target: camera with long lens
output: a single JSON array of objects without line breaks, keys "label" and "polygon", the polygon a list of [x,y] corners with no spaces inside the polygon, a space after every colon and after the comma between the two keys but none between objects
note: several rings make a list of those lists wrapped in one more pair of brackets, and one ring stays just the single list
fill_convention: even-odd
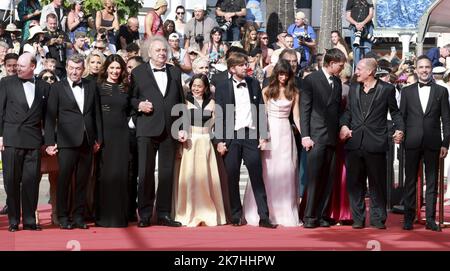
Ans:
[{"label": "camera with long lens", "polygon": [[219,28],[225,32],[231,27],[232,23],[231,21],[227,21],[223,16],[218,16],[217,15],[216,20],[219,26]]},{"label": "camera with long lens", "polygon": [[312,40],[311,36],[307,33],[305,32],[301,32],[303,33],[300,33],[297,37],[300,42],[311,42]]},{"label": "camera with long lens", "polygon": [[202,34],[197,34],[194,38],[195,42],[200,45],[202,45],[204,41],[204,35]]},{"label": "camera with long lens", "polygon": [[231,24],[232,23],[228,21],[226,22],[221,26],[220,25],[220,30],[221,28],[224,32],[228,31],[229,27],[230,29]]},{"label": "camera with long lens", "polygon": [[363,31],[359,30],[355,32],[355,38],[353,44],[354,47],[359,47],[361,43],[361,39],[365,39],[371,43],[374,44],[378,41],[377,40],[374,35],[373,35],[370,33],[365,33],[365,31]]}]

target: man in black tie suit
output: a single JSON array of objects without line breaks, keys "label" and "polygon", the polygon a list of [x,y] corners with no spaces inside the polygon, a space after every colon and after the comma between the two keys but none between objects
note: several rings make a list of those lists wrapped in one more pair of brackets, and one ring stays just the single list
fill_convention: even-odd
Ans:
[{"label": "man in black tie suit", "polygon": [[172,125],[176,117],[171,117],[171,111],[176,105],[183,104],[184,98],[181,82],[181,71],[175,66],[166,64],[169,47],[165,39],[155,36],[149,40],[149,52],[150,62],[137,67],[132,71],[131,80],[133,94],[131,101],[133,107],[137,112],[136,134],[138,143],[139,169],[138,198],[138,210],[139,218],[138,227],[149,227],[155,200],[155,159],[158,151],[158,185],[156,201],[157,224],[179,228],[182,224],[170,218],[172,199],[172,192],[176,149],[178,144],[174,136],[181,142],[186,142],[187,134],[183,131],[179,131],[177,135],[172,135]]},{"label": "man in black tie suit", "polygon": [[248,170],[255,200],[260,218],[259,226],[269,228],[277,228],[269,219],[269,212],[267,204],[267,198],[262,175],[262,164],[260,150],[264,148],[267,138],[267,126],[263,126],[266,122],[263,97],[261,89],[257,81],[246,76],[248,64],[247,56],[241,53],[232,53],[227,60],[228,69],[232,77],[218,84],[216,88],[216,106],[215,141],[217,145],[217,151],[223,156],[228,178],[232,223],[235,227],[245,224],[242,217],[242,207],[239,190],[240,170],[242,159]]},{"label": "man in black tie suit", "polygon": [[18,75],[11,76],[3,78],[0,82],[0,148],[2,152],[4,180],[7,194],[8,215],[9,223],[9,231],[14,232],[18,230],[21,218],[21,209],[23,213],[23,230],[41,230],[40,226],[36,224],[35,212],[38,204],[40,172],[40,148],[43,142],[42,131],[42,123],[46,106],[46,99],[49,89],[49,85],[41,80],[34,80],[33,76],[36,65],[36,60],[30,53],[25,53],[18,59]]},{"label": "man in black tie suit", "polygon": [[[87,193],[86,188],[91,170],[93,155],[99,148],[102,141],[101,116],[99,100],[96,90],[96,81],[81,79],[84,69],[84,58],[80,55],[73,55],[68,59],[66,67],[68,78],[52,85],[48,101],[45,129],[45,138],[46,152],[50,155],[58,155],[59,170],[57,192],[57,211],[61,229],[70,229],[74,228],[87,229],[88,227],[84,221],[84,212]],[[69,187],[73,177],[75,181],[75,197],[72,221],[70,219],[70,210],[68,206]]]},{"label": "man in black tie suit", "polygon": [[370,196],[370,226],[380,229],[385,229],[385,222],[387,217],[386,206],[386,188],[387,168],[386,153],[388,149],[388,135],[387,114],[389,109],[394,125],[394,131],[393,138],[395,143],[399,144],[403,140],[404,123],[397,105],[394,86],[374,78],[378,63],[374,59],[365,58],[358,63],[355,73],[358,82],[352,85],[349,92],[347,107],[340,121],[341,126],[340,135],[341,140],[348,140],[345,145],[346,152],[347,188],[354,222],[352,227],[356,229],[365,228],[365,201],[366,181],[368,177]]},{"label": "man in black tie suit", "polygon": [[417,60],[417,66],[416,71],[420,81],[403,89],[401,93],[401,98],[400,107],[406,127],[405,148],[406,159],[405,164],[405,186],[404,203],[405,209],[403,230],[412,230],[415,217],[416,207],[416,185],[418,177],[418,169],[422,157],[425,164],[426,196],[425,195],[426,207],[426,229],[434,231],[441,231],[435,221],[437,195],[437,182],[438,176],[439,158],[445,158],[448,151],[450,136],[450,114],[447,89],[433,82],[431,75],[432,67],[432,61],[426,56],[420,56]]},{"label": "man in black tie suit", "polygon": [[341,82],[338,76],[344,67],[346,60],[345,55],[338,49],[328,50],[324,58],[324,67],[306,77],[303,82],[303,89],[300,97],[301,123],[301,127],[302,145],[307,152],[307,164],[308,182],[305,188],[306,196],[303,197],[301,209],[305,208],[303,220],[304,222],[304,228],[326,227],[330,226],[326,212],[334,178],[335,166],[335,147],[338,139],[339,121],[339,117],[341,113],[341,95],[342,91]]}]

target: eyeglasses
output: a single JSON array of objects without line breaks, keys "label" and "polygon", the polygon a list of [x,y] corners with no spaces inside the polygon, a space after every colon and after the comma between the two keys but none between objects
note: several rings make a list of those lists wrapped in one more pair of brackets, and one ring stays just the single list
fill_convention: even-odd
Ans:
[{"label": "eyeglasses", "polygon": [[184,15],[186,13],[184,12],[177,12],[178,15]]},{"label": "eyeglasses", "polygon": [[48,80],[55,81],[56,80],[55,76],[51,75],[53,76],[44,76],[41,78],[45,81],[50,81]]}]

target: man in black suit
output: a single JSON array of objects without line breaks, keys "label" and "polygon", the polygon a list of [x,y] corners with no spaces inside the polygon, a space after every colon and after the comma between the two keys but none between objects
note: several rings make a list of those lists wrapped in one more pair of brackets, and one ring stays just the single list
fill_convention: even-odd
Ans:
[{"label": "man in black suit", "polygon": [[39,194],[40,164],[41,159],[40,150],[43,141],[42,134],[42,124],[49,85],[42,81],[35,81],[33,76],[36,65],[36,60],[30,53],[25,53],[18,60],[18,74],[3,78],[0,83],[0,147],[2,151],[4,182],[6,187],[9,225],[9,231],[14,232],[18,230],[21,218],[21,209],[23,213],[23,230],[41,230],[40,226],[36,224],[35,212],[37,208]]},{"label": "man in black suit", "polygon": [[223,156],[228,178],[232,223],[236,227],[244,224],[242,217],[242,207],[239,190],[240,170],[242,159],[248,170],[252,187],[260,218],[259,227],[276,228],[270,221],[266,195],[262,173],[262,164],[260,150],[264,148],[267,138],[267,130],[264,105],[261,89],[257,81],[246,76],[248,61],[247,56],[241,53],[232,53],[226,62],[232,77],[218,85],[216,89],[216,105],[215,110],[216,116],[215,133],[215,140],[217,144],[217,151]]},{"label": "man in black suit", "polygon": [[[99,148],[102,141],[101,122],[101,115],[99,101],[96,91],[96,81],[81,79],[84,69],[84,58],[77,54],[69,57],[66,66],[68,78],[52,85],[48,101],[45,130],[45,138],[46,152],[50,155],[58,154],[59,170],[57,192],[57,211],[61,229],[70,229],[74,228],[87,229],[88,227],[84,221],[84,212],[87,192],[86,188],[91,170],[93,155]],[[73,177],[75,181],[75,199],[73,209],[73,218],[70,222],[70,210],[68,206],[69,188]]]},{"label": "man in black suit", "polygon": [[394,142],[399,144],[403,138],[404,124],[395,97],[395,86],[374,78],[377,67],[376,60],[365,58],[358,63],[355,73],[358,82],[352,85],[349,92],[347,107],[340,121],[341,126],[340,135],[341,140],[347,140],[345,147],[347,151],[346,157],[347,179],[347,187],[354,223],[352,227],[356,229],[365,228],[365,201],[366,181],[368,177],[370,196],[370,226],[380,229],[385,229],[385,222],[387,217],[386,206],[386,190],[387,168],[386,153],[388,149],[388,135],[387,114],[389,109],[395,129],[393,136]]},{"label": "man in black suit", "polygon": [[132,72],[131,80],[133,93],[131,103],[137,113],[136,133],[138,144],[139,168],[138,199],[138,210],[139,218],[138,227],[149,227],[155,200],[155,159],[158,151],[158,187],[156,199],[157,224],[179,228],[182,224],[170,218],[171,209],[174,166],[177,143],[174,136],[181,142],[186,141],[187,134],[183,131],[179,131],[177,135],[172,135],[171,127],[175,119],[171,114],[172,108],[178,104],[183,104],[184,99],[181,81],[181,71],[175,66],[166,64],[169,47],[165,39],[154,36],[149,41],[149,53],[150,61],[135,68]]},{"label": "man in black suit", "polygon": [[[404,203],[405,209],[403,230],[412,230],[416,209],[416,184],[418,176],[418,169],[422,157],[425,164],[426,194],[425,198],[426,204],[426,229],[434,231],[441,231],[435,221],[437,195],[437,185],[439,162],[439,158],[445,158],[448,150],[450,137],[450,114],[447,89],[435,83],[432,79],[432,61],[426,56],[420,56],[417,60],[417,66],[416,71],[420,81],[403,89],[401,93],[401,98],[400,107],[406,127],[405,148],[406,159],[405,164],[405,186]],[[441,122],[443,128],[441,131]]]},{"label": "man in black suit", "polygon": [[330,225],[326,216],[326,210],[331,192],[332,183],[334,178],[335,158],[335,147],[338,139],[339,119],[341,108],[341,97],[342,89],[339,74],[344,67],[346,60],[345,56],[339,49],[332,49],[327,51],[324,60],[324,67],[305,78],[303,85],[302,94],[300,100],[302,145],[307,152],[307,164],[308,182],[306,186],[306,195],[301,204],[305,206],[305,210],[303,219],[304,223],[304,228],[329,227]]}]

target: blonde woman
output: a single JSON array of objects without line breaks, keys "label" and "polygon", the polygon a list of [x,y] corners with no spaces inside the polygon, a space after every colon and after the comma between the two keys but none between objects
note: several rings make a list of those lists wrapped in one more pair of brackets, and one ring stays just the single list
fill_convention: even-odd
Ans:
[{"label": "blonde woman", "polygon": [[83,77],[84,78],[92,80],[96,80],[105,60],[105,56],[100,51],[96,50],[93,50],[88,56],[85,61],[85,67],[86,67],[84,72]]},{"label": "blonde woman", "polygon": [[116,44],[115,32],[119,30],[120,25],[119,24],[119,20],[116,5],[113,0],[103,0],[104,9],[100,11],[97,11],[96,16],[96,21],[95,23],[97,31],[101,28],[106,29],[108,34],[108,39],[111,44]]}]

